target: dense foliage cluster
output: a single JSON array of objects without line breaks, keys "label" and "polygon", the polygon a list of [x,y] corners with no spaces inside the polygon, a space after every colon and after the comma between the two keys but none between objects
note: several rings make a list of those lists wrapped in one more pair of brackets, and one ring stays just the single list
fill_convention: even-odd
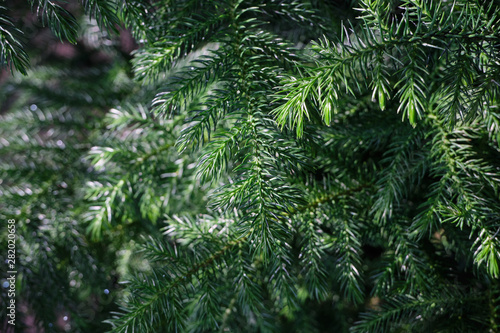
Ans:
[{"label": "dense foliage cluster", "polygon": [[[409,332],[493,332],[500,329],[500,51],[500,4],[495,1],[421,1],[417,0],[315,1],[87,0],[75,8],[52,1],[30,0],[31,8],[58,39],[85,45],[80,59],[51,62],[27,51],[6,6],[0,6],[0,58],[3,64],[26,76],[15,74],[2,86],[0,217],[17,219],[20,269],[19,294],[25,326],[32,316],[44,330],[87,331],[91,328],[116,332]],[[131,57],[121,48],[116,36],[124,33],[125,26],[138,44]],[[95,52],[105,52],[104,61],[81,64]],[[62,312],[68,324],[56,324]]]}]

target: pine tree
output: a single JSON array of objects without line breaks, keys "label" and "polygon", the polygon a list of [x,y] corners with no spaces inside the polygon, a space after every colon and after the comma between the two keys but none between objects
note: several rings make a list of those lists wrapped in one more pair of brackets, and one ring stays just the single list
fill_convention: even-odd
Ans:
[{"label": "pine tree", "polygon": [[[118,302],[120,307],[107,321],[112,332],[284,332],[390,332],[394,331],[495,332],[499,326],[500,147],[499,80],[500,4],[495,1],[358,1],[336,6],[320,1],[134,1],[83,1],[84,9],[111,35],[122,22],[140,44],[131,61],[134,82],[125,81],[132,94],[104,91],[102,109],[110,109],[102,120],[106,130],[96,130],[89,147],[71,158],[54,164],[76,173],[75,160],[92,166],[79,172],[74,187],[86,180],[85,197],[66,194],[79,202],[78,208],[56,207],[52,210],[82,217],[76,228],[86,227],[85,239],[113,253],[101,261],[116,269],[116,254],[140,242],[142,263],[134,265],[134,274],[121,270],[120,280],[128,280]],[[22,73],[27,73],[28,58],[14,32],[19,33],[5,15],[1,59]],[[72,17],[64,8],[40,1],[42,17],[59,37],[74,42],[77,38]],[[11,125],[5,130],[18,131],[19,147],[36,155],[36,134]],[[19,182],[26,178],[35,185],[47,182],[17,171]],[[16,155],[15,147],[3,145],[4,154]],[[73,97],[74,109],[86,103]],[[10,194],[21,188],[8,184]],[[26,240],[35,247],[39,240]],[[42,97],[46,90],[34,90]],[[22,207],[36,207],[29,201]]]}]

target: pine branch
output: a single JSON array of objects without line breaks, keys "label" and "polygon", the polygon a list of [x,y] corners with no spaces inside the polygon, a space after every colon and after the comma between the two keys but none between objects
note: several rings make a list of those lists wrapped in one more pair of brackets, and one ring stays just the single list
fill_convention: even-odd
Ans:
[{"label": "pine branch", "polygon": [[19,29],[15,28],[14,24],[9,16],[1,13],[8,10],[5,6],[0,6],[0,67],[9,67],[12,73],[13,68],[25,75],[27,74],[27,69],[29,66],[29,58],[23,47],[22,43],[19,41],[19,37],[22,33]]},{"label": "pine branch", "polygon": [[118,6],[115,1],[97,0],[82,0],[82,5],[84,6],[85,12],[89,14],[90,18],[95,18],[101,28],[108,30],[116,31],[116,25],[120,24],[117,16]]},{"label": "pine branch", "polygon": [[[157,313],[161,313],[168,316],[168,326],[175,331],[183,326],[182,319],[182,298],[175,295],[181,287],[183,292],[187,291],[183,285],[190,284],[191,278],[201,270],[215,264],[226,252],[231,250],[234,246],[246,240],[246,238],[242,238],[230,242],[225,245],[202,260],[194,263],[188,270],[175,273],[177,270],[168,272],[168,277],[167,282],[160,282],[158,278],[151,280],[151,284],[149,288],[145,288],[143,283],[136,285],[144,288],[143,291],[149,294],[147,301],[134,304],[130,299],[132,308],[122,309],[127,311],[120,314],[120,317],[110,322],[113,326],[112,332],[126,332],[132,328],[140,329],[145,332],[149,332],[153,330],[159,322],[164,322],[156,317],[151,317],[151,322],[145,322],[137,318],[145,318],[148,313],[152,314],[155,308],[159,310]],[[148,246],[156,248],[156,252],[162,253],[167,257],[178,257],[170,247],[166,244],[159,243],[151,239]]]},{"label": "pine branch", "polygon": [[56,37],[62,41],[66,40],[73,44],[76,44],[78,32],[77,30],[78,26],[74,16],[60,5],[50,0],[28,0],[32,8],[36,7],[37,15],[41,17],[42,25],[49,26]]},{"label": "pine branch", "polygon": [[457,302],[462,304],[469,302],[473,304],[478,301],[484,300],[484,295],[478,295],[473,293],[464,295],[460,291],[449,288],[449,290],[434,293],[433,295],[415,297],[407,296],[396,296],[388,299],[386,304],[384,304],[381,311],[372,311],[362,315],[361,320],[357,322],[351,332],[386,332],[393,328],[407,330],[411,329],[411,325],[418,325],[423,322],[433,321],[439,314],[451,315],[456,307]]}]

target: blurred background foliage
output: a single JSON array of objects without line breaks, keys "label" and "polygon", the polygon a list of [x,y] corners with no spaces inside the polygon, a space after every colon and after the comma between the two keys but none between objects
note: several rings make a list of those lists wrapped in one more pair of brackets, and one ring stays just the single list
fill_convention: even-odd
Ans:
[{"label": "blurred background foliage", "polygon": [[[86,158],[89,151],[102,137],[106,130],[104,119],[109,109],[129,99],[133,101],[146,91],[132,81],[129,64],[130,53],[137,45],[126,30],[121,29],[112,36],[98,26],[97,22],[86,15],[80,3],[74,2],[62,4],[74,17],[74,39],[64,34],[61,41],[46,24],[54,20],[43,16],[43,8],[31,7],[28,1],[5,1],[0,4],[1,15],[8,15],[23,34],[18,34],[31,65],[11,75],[9,68],[2,68],[0,94],[1,115],[0,128],[0,213],[2,220],[15,219],[17,230],[17,311],[16,332],[84,332],[104,330],[102,322],[114,308],[119,280],[131,265],[136,238],[132,229],[115,230],[99,242],[92,242],[87,235],[83,216],[88,210],[83,187],[97,175]],[[6,289],[2,289],[0,317],[6,318]],[[7,322],[2,320],[1,331],[8,332]],[[2,244],[6,244],[6,234],[2,231]],[[7,253],[3,251],[0,256],[5,261]],[[18,75],[25,70],[27,75]]]},{"label": "blurred background foliage", "polygon": [[[24,332],[210,332],[221,331],[244,332],[495,332],[500,325],[499,252],[500,118],[498,114],[499,22],[497,1],[305,1],[85,0],[81,1],[5,0],[0,7],[0,220],[15,219],[17,230],[17,330]],[[0,317],[6,318],[6,288],[1,288]],[[4,263],[7,251],[0,251],[0,260]],[[7,234],[2,230],[0,238],[5,245]],[[5,320],[0,329],[9,333]]]}]

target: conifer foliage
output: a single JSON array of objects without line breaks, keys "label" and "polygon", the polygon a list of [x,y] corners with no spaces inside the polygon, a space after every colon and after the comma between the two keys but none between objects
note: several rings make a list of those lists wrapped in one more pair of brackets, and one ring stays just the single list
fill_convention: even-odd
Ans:
[{"label": "conifer foliage", "polygon": [[[88,149],[72,142],[72,149],[85,151],[75,155],[70,166],[86,184],[70,217],[87,231],[71,236],[102,247],[118,256],[140,244],[141,265],[128,262],[132,271],[98,256],[125,284],[118,292],[118,310],[109,315],[104,325],[111,332],[394,332],[405,331],[466,332],[494,332],[500,328],[500,109],[500,4],[495,1],[465,1],[372,0],[331,3],[326,1],[243,1],[238,0],[83,1],[83,9],[106,32],[113,34],[121,23],[129,29],[139,45],[131,60],[133,82],[107,67],[106,75],[134,93],[128,95],[120,89],[101,94],[86,88],[107,116],[99,118]],[[1,61],[29,78],[28,57],[16,35],[20,33],[7,15],[0,16]],[[29,1],[57,37],[76,43],[76,19],[56,2]],[[37,124],[36,131],[19,134],[16,145],[1,144],[2,154],[16,155],[16,147],[37,154],[39,145],[25,145],[38,139],[45,114],[12,108],[5,121],[14,122],[22,116]],[[41,174],[23,173],[10,164],[3,172],[36,184]],[[0,194],[12,199],[21,189],[14,183]],[[56,158],[39,167],[63,166]],[[14,163],[33,169],[23,158]],[[66,121],[67,108],[56,109]],[[49,149],[52,137],[41,139]],[[37,244],[37,239],[26,239],[26,244]],[[94,255],[90,246],[88,260]]]}]

